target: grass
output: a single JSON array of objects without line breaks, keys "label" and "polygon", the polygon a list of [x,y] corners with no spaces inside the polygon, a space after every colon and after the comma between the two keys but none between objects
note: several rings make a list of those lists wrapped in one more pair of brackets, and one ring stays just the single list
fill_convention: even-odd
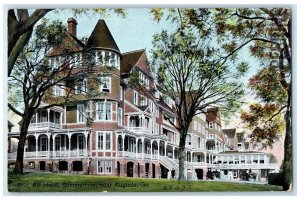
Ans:
[{"label": "grass", "polygon": [[8,190],[11,192],[105,192],[103,191],[112,192],[206,192],[215,191],[226,192],[235,191],[239,192],[244,191],[282,191],[282,187],[277,186],[253,184],[249,183],[234,183],[210,181],[183,181],[173,180],[151,179],[116,177],[109,177],[89,175],[74,175],[42,173],[31,173],[23,175],[16,175],[8,174]]}]

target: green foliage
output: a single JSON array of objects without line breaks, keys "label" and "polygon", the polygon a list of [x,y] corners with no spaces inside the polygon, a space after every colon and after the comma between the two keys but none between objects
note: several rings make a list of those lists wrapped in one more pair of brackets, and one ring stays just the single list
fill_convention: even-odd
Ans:
[{"label": "green foliage", "polygon": [[287,93],[285,89],[282,86],[280,82],[280,76],[279,71],[272,67],[265,67],[260,70],[251,78],[249,80],[249,84],[250,88],[256,92],[257,96],[263,100],[263,101],[268,103],[275,102],[282,105],[283,104],[287,101]]},{"label": "green foliage", "polygon": [[249,105],[249,111],[243,111],[241,114],[241,118],[246,125],[253,130],[250,136],[252,142],[260,143],[262,146],[264,148],[268,146],[272,147],[273,143],[278,139],[278,137],[282,132],[284,128],[284,122],[282,116],[280,112],[280,108],[278,104],[265,104],[263,105],[259,103]]}]

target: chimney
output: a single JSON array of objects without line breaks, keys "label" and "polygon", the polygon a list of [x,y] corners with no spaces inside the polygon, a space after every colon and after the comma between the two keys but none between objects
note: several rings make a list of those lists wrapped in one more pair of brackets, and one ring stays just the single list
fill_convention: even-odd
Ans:
[{"label": "chimney", "polygon": [[76,37],[77,29],[77,21],[73,18],[68,18],[67,23],[68,23],[68,27],[67,29],[68,33],[69,33]]}]

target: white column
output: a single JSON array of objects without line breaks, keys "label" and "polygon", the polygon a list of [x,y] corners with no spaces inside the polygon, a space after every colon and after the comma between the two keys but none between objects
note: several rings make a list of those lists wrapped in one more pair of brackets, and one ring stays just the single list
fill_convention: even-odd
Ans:
[{"label": "white column", "polygon": [[38,157],[38,135],[35,135],[36,143],[36,157]]},{"label": "white column", "polygon": [[56,144],[55,140],[56,136],[56,134],[54,134],[53,137],[53,157],[56,157],[56,149],[55,151]]},{"label": "white column", "polygon": [[137,159],[138,155],[138,138],[136,138],[136,145],[135,154],[136,152],[135,156]]},{"label": "white column", "polygon": [[142,159],[144,159],[144,147],[145,149],[144,144],[144,138],[142,138]]},{"label": "white column", "polygon": [[165,150],[164,155],[166,158],[167,154],[167,142],[165,142]]},{"label": "white column", "polygon": [[159,160],[160,156],[160,140],[158,140],[158,155],[157,157]]},{"label": "white column", "polygon": [[173,149],[172,159],[174,159],[175,147],[173,147],[173,148],[172,151]]},{"label": "white column", "polygon": [[87,145],[88,133],[87,135],[86,130],[84,136],[85,134],[85,156],[89,155],[88,154],[87,149]]},{"label": "white column", "polygon": [[125,146],[124,142],[125,144],[125,134],[122,134],[122,155],[124,158],[124,152]]},{"label": "white column", "polygon": [[150,142],[151,148],[150,147],[151,151],[151,157],[150,157],[152,161],[152,153],[153,155],[152,150],[153,152],[152,146],[153,148],[152,141],[153,143],[152,139]]},{"label": "white column", "polygon": [[71,157],[71,134],[68,134],[68,138],[69,148],[69,156],[67,157]]},{"label": "white column", "polygon": [[50,134],[47,134],[48,140],[48,155],[50,159]]}]

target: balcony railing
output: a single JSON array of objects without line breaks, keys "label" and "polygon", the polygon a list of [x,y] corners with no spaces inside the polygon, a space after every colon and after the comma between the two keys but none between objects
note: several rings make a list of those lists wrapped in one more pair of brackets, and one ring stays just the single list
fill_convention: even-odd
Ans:
[{"label": "balcony railing", "polygon": [[[83,150],[61,151],[44,151],[24,152],[24,158],[60,158],[77,157],[83,157],[88,155],[88,151],[84,149]],[[16,152],[12,153],[8,153],[8,159],[16,159]]]},{"label": "balcony railing", "polygon": [[274,169],[276,168],[276,164],[269,163],[265,164],[261,164],[259,163],[257,164],[210,164],[211,166],[212,167],[220,169]]},{"label": "balcony railing", "polygon": [[150,133],[151,132],[149,128],[143,127],[127,127],[128,130],[136,133],[144,133],[142,132]]},{"label": "balcony railing", "polygon": [[29,128],[29,129],[33,130],[31,129],[37,129],[50,128],[59,129],[61,128],[61,124],[57,123],[49,122],[41,122],[39,123],[30,123]]}]

